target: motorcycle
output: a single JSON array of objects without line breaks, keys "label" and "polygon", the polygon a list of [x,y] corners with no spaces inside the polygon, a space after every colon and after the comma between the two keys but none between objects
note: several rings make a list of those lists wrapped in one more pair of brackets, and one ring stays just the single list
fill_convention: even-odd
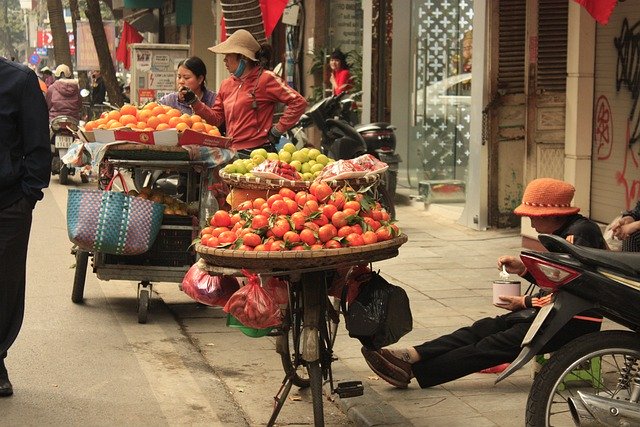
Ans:
[{"label": "motorcycle", "polygon": [[[78,132],[79,121],[72,116],[61,115],[54,118],[50,123],[51,135],[52,164],[51,167],[52,175],[59,175],[59,180],[60,184],[64,185],[68,184],[69,176],[75,175],[76,168],[70,167],[62,162],[62,158],[66,154],[68,149],[74,141],[77,130]],[[81,174],[81,179],[83,183],[88,182],[88,178],[85,174]]]},{"label": "motorcycle", "polygon": [[355,120],[353,108],[354,100],[344,92],[343,93],[322,99],[315,104],[302,116],[297,124],[287,132],[287,139],[300,147],[305,146],[307,139],[304,129],[314,125],[321,131],[321,151],[326,155],[334,159],[351,159],[364,154],[370,154],[389,165],[387,172],[383,176],[379,191],[382,205],[395,217],[395,211],[394,202],[397,184],[398,165],[401,160],[399,155],[395,151],[396,144],[395,127],[387,123],[381,122],[368,124],[354,125]]},{"label": "motorcycle", "polygon": [[496,382],[503,380],[539,354],[556,333],[575,316],[587,310],[597,309],[603,316],[630,330],[615,329],[596,332],[581,336],[554,352],[535,377],[529,394],[526,411],[526,426],[572,425],[587,426],[640,425],[640,309],[640,253],[624,253],[576,246],[557,236],[539,235],[539,241],[551,252],[522,251],[521,258],[527,269],[534,276],[540,288],[553,292],[553,302],[541,308],[523,340],[521,353],[498,378]]}]

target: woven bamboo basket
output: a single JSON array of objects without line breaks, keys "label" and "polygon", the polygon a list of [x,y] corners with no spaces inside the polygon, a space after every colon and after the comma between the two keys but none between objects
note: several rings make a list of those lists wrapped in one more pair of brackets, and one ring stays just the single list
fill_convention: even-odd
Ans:
[{"label": "woven bamboo basket", "polygon": [[298,251],[249,251],[212,248],[197,244],[196,251],[205,263],[213,266],[239,269],[243,268],[261,270],[292,270],[325,266],[329,268],[332,265],[350,263],[354,264],[365,263],[391,258],[397,256],[399,247],[409,239],[404,233],[397,237],[390,240],[368,245],[336,249],[329,249]]},{"label": "woven bamboo basket", "polygon": [[[237,174],[230,174],[220,170],[219,174],[222,180],[231,187],[255,190],[270,190],[284,188],[282,187],[290,188],[295,191],[307,190],[313,181],[294,181],[283,179],[269,179]],[[356,190],[369,186],[376,185],[380,180],[380,175],[376,174],[372,174],[359,178],[355,178],[325,181],[333,188],[340,188],[348,186]]]}]

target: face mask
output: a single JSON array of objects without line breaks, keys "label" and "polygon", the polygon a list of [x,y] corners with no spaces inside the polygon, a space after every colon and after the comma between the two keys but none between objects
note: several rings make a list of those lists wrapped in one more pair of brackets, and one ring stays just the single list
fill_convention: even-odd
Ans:
[{"label": "face mask", "polygon": [[234,76],[235,76],[239,78],[243,73],[245,69],[246,65],[246,63],[244,59],[240,59],[239,62],[238,66],[234,73],[233,72]]}]

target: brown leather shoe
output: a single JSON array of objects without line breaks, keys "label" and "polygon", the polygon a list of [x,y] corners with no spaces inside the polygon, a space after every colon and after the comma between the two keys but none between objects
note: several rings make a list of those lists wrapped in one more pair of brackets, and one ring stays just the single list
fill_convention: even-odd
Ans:
[{"label": "brown leather shoe", "polygon": [[402,369],[390,362],[377,351],[368,349],[366,347],[362,347],[361,351],[368,365],[379,377],[396,387],[404,389],[408,387],[411,377]]},{"label": "brown leather shoe", "polygon": [[401,359],[397,357],[387,349],[379,349],[380,355],[390,363],[394,365],[404,371],[408,378],[410,379],[414,377],[412,370],[412,364]]}]

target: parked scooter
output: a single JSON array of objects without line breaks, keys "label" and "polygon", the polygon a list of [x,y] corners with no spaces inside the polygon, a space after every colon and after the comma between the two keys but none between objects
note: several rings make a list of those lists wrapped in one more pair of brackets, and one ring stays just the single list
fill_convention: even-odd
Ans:
[{"label": "parked scooter", "polygon": [[394,201],[397,182],[398,164],[401,160],[395,149],[396,145],[395,128],[391,124],[381,122],[354,126],[353,98],[344,93],[326,98],[313,105],[300,119],[297,125],[287,132],[288,139],[298,146],[303,146],[307,139],[303,129],[314,125],[322,132],[321,151],[333,159],[351,159],[367,153],[373,155],[390,166],[383,178],[383,182],[380,188],[381,204],[395,217]]},{"label": "parked scooter", "polygon": [[[52,165],[51,167],[52,175],[59,175],[59,180],[60,184],[64,185],[68,184],[69,176],[75,175],[75,167],[70,167],[63,163],[61,159],[66,154],[68,149],[74,141],[77,130],[78,132],[79,121],[75,118],[70,116],[62,115],[54,118],[50,123],[51,135]],[[88,182],[88,177],[81,173],[81,179],[83,183]]]},{"label": "parked scooter", "polygon": [[640,329],[640,253],[624,253],[576,246],[557,236],[539,235],[539,241],[551,252],[522,251],[521,258],[527,269],[536,279],[538,286],[554,293],[554,302],[541,308],[522,343],[523,348],[517,359],[498,377],[497,381],[504,379],[541,352],[550,339],[575,316],[587,310],[596,309],[605,317],[631,330],[606,330],[585,335],[555,351],[536,376],[531,388],[526,408],[526,425],[540,427],[553,425],[606,426],[640,425]]}]

